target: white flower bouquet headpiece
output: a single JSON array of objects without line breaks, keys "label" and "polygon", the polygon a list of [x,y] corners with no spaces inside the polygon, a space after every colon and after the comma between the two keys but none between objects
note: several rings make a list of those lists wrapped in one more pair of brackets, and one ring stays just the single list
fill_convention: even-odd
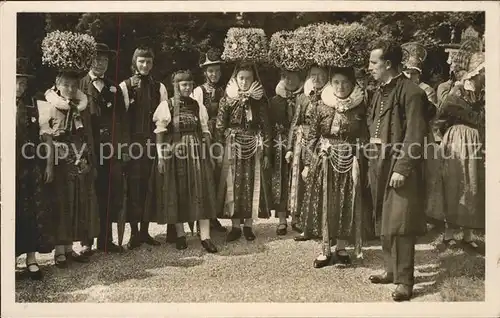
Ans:
[{"label": "white flower bouquet headpiece", "polygon": [[365,66],[369,55],[369,43],[375,38],[375,33],[359,23],[354,23],[350,24],[341,24],[337,25],[325,24],[318,25],[317,29],[315,62],[321,66],[338,67],[361,67]]},{"label": "white flower bouquet headpiece", "polygon": [[299,71],[305,69],[310,66],[312,61],[306,58],[306,54],[311,50],[303,40],[306,34],[301,33],[299,37],[295,31],[280,31],[272,34],[269,46],[269,60],[273,62],[276,67],[291,71]]},{"label": "white flower bouquet headpiece", "polygon": [[222,55],[222,59],[229,62],[242,62],[265,63],[268,61],[268,41],[263,29],[257,28],[230,28],[227,33],[224,44],[224,51]]},{"label": "white flower bouquet headpiece", "polygon": [[303,63],[308,67],[315,63],[314,57],[316,52],[315,47],[317,30],[318,24],[311,24],[309,25],[297,28],[294,32],[294,41],[296,46],[295,49],[297,53],[293,55],[299,56],[304,61]]},{"label": "white flower bouquet headpiece", "polygon": [[42,64],[55,68],[60,71],[65,71],[84,72],[90,69],[92,61],[96,54],[96,46],[97,44],[93,36],[85,34],[75,33],[68,31],[63,32],[58,30],[47,34],[42,43]]}]

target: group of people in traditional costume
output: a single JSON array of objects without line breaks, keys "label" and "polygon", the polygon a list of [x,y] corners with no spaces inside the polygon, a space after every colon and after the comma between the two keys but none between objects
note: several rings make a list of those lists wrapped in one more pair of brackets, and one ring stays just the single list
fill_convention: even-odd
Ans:
[{"label": "group of people in traditional costume", "polygon": [[[277,235],[287,235],[289,216],[298,241],[321,239],[322,251],[313,262],[315,269],[334,264],[349,265],[352,259],[346,249],[361,223],[381,237],[385,266],[385,273],[369,276],[373,284],[397,284],[392,296],[397,301],[411,299],[414,282],[414,260],[416,239],[426,232],[426,201],[443,202],[432,216],[448,223],[443,242],[449,246],[456,245],[453,227],[464,227],[464,243],[474,246],[470,229],[484,229],[484,159],[472,158],[473,147],[484,144],[484,53],[464,50],[454,66],[455,81],[437,95],[429,85],[420,82],[422,67],[417,55],[403,61],[404,48],[390,40],[382,38],[372,43],[365,67],[380,86],[369,95],[353,65],[331,67],[313,63],[302,69],[282,68],[274,97],[267,99],[255,62],[238,61],[228,84],[221,83],[221,53],[214,48],[203,54],[200,63],[206,81],[195,89],[193,76],[189,70],[176,71],[171,78],[174,94],[170,97],[164,84],[153,78],[154,52],[146,47],[136,48],[132,58],[132,75],[118,85],[105,74],[116,53],[105,44],[97,43],[89,70],[59,69],[52,88],[32,98],[25,93],[33,75],[28,73],[26,59],[18,58],[16,147],[16,257],[27,252],[26,267],[31,278],[39,280],[42,276],[34,253],[54,253],[55,266],[65,269],[70,261],[89,262],[95,237],[98,251],[119,252],[124,249],[113,242],[111,224],[124,216],[131,228],[128,250],[144,244],[161,245],[149,232],[149,223],[167,224],[167,241],[180,250],[188,248],[184,224],[196,225],[203,248],[211,254],[219,250],[211,239],[211,231],[227,232],[217,218],[231,219],[231,228],[226,235],[228,243],[244,237],[248,242],[255,239],[253,220],[270,217],[274,209],[277,220]],[[435,122],[442,137],[440,148],[457,157],[440,159],[434,171],[429,173],[423,156],[425,139],[432,130],[430,122]],[[431,196],[426,179],[431,173],[433,177]],[[73,250],[74,241],[83,245],[80,254]],[[145,155],[150,141],[154,141],[152,155]],[[40,144],[43,156],[33,152]],[[125,209],[126,216],[117,215]]]}]

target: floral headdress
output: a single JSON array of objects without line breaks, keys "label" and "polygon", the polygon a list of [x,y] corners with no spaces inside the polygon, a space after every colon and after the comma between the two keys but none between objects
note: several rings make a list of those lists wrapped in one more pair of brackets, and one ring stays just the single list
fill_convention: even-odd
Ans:
[{"label": "floral headdress", "polygon": [[243,62],[264,63],[268,61],[268,42],[264,30],[259,28],[230,28],[227,33],[224,44],[224,51],[222,55],[222,59],[229,62]]},{"label": "floral headdress", "polygon": [[299,52],[296,54],[300,56],[307,68],[311,67],[315,62],[314,58],[316,53],[315,47],[318,24],[312,24],[297,28],[294,32],[295,43],[296,47],[295,49]]},{"label": "floral headdress", "polygon": [[83,74],[89,70],[96,53],[96,48],[97,44],[95,40],[91,35],[75,33],[68,31],[61,32],[57,30],[46,35],[42,42],[42,64],[47,65],[56,69],[60,72],[68,72],[80,74]]},{"label": "floral headdress", "polygon": [[369,55],[368,43],[374,38],[375,33],[359,23],[332,25],[327,23],[317,25],[316,34],[316,40],[314,60],[319,66],[340,67],[361,67],[365,66]]},{"label": "floral headdress", "polygon": [[304,32],[299,33],[291,31],[281,31],[273,34],[271,37],[269,52],[269,60],[273,62],[275,66],[283,70],[296,71],[304,70],[311,65],[311,61],[305,58],[305,53],[309,48],[308,43],[303,41],[304,37]]}]

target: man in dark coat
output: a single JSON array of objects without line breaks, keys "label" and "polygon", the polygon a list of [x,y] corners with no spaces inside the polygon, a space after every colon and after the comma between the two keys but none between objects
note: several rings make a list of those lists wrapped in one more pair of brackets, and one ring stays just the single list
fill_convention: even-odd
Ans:
[{"label": "man in dark coat", "polygon": [[[97,249],[107,252],[118,252],[122,249],[112,242],[112,222],[116,217],[116,213],[121,209],[122,197],[122,161],[126,160],[128,154],[119,155],[119,144],[128,144],[128,136],[125,132],[128,126],[124,101],[120,88],[111,80],[105,77],[109,61],[115,54],[106,44],[97,43],[97,54],[92,64],[91,71],[80,81],[80,88],[88,97],[91,116],[93,137],[96,141],[94,149],[98,171],[96,182],[100,216],[100,232],[97,242]],[[90,237],[88,242],[82,242],[84,254],[91,254],[91,248],[94,240]]]},{"label": "man in dark coat", "polygon": [[370,131],[370,149],[367,153],[370,158],[369,176],[374,204],[377,231],[381,238],[385,264],[385,274],[369,276],[370,281],[375,284],[386,284],[395,283],[397,287],[392,296],[395,301],[409,300],[412,296],[414,281],[414,259],[416,238],[426,232],[426,220],[424,212],[425,192],[422,155],[424,140],[429,128],[427,121],[430,110],[425,92],[399,72],[402,58],[402,48],[389,40],[379,40],[374,45],[370,54],[369,69],[370,73],[380,84],[372,99],[368,123]]}]

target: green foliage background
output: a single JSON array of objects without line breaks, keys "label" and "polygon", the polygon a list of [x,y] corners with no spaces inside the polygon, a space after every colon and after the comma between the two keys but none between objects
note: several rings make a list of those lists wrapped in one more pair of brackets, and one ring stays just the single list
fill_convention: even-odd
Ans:
[{"label": "green foliage background", "polygon": [[[468,26],[473,26],[480,34],[484,33],[485,17],[484,12],[270,12],[262,13],[209,12],[205,13],[18,13],[17,39],[18,43],[18,55],[23,55],[30,58],[36,69],[37,80],[34,89],[42,91],[52,84],[54,73],[41,65],[41,42],[46,33],[55,30],[69,30],[91,34],[100,42],[104,42],[114,49],[119,46],[119,54],[117,59],[111,63],[108,75],[121,81],[130,75],[130,64],[133,51],[138,45],[149,45],[156,51],[155,65],[153,75],[164,82],[170,89],[170,74],[179,69],[191,69],[195,74],[199,83],[203,80],[198,68],[199,53],[213,46],[221,48],[227,31],[230,27],[241,26],[263,28],[269,38],[275,31],[290,30],[312,23],[321,22],[337,23],[342,22],[360,22],[381,34],[389,35],[402,43],[409,41],[420,41],[428,47],[429,54],[424,66],[426,73],[424,77],[429,84],[435,85],[447,78],[448,71],[447,56],[438,44],[451,42],[453,29],[455,34],[453,42],[460,42],[460,32]],[[274,87],[279,77],[279,71],[270,66],[263,66],[259,71],[268,95],[273,95]],[[231,75],[232,65],[225,65],[224,79]]]}]

